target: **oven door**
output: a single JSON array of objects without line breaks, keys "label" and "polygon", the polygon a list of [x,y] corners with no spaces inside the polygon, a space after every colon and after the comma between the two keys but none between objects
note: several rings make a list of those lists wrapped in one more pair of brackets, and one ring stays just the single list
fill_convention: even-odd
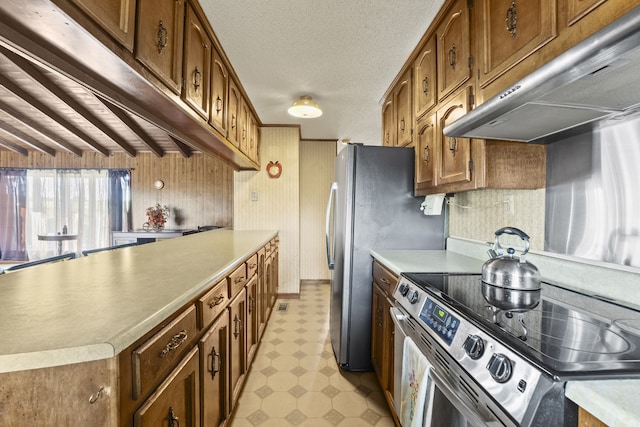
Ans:
[{"label": "oven door", "polygon": [[407,327],[408,314],[400,307],[391,307],[391,315],[394,322],[395,341],[394,348],[394,406],[396,413],[400,414],[400,399],[402,383],[402,371],[404,340],[407,336],[414,341],[433,366],[429,371],[434,385],[434,392],[433,399],[426,401],[424,413],[431,413],[431,427],[484,427],[505,426],[490,413],[481,413],[452,387],[445,381],[427,352],[422,348],[419,338],[415,336],[416,331],[409,332],[411,328]]}]

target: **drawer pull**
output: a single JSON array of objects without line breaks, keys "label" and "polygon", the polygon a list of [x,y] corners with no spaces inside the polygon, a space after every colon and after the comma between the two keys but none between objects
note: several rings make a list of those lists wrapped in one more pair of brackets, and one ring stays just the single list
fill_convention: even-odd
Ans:
[{"label": "drawer pull", "polygon": [[254,306],[254,298],[253,296],[249,296],[249,301],[248,312],[251,313],[253,312]]},{"label": "drawer pull", "polygon": [[385,277],[383,277],[379,280],[382,280],[380,281],[387,285],[391,284],[390,283]]},{"label": "drawer pull", "polygon": [[237,339],[240,333],[240,331],[242,327],[242,322],[240,318],[238,318],[237,313],[234,318],[234,338]]},{"label": "drawer pull", "polygon": [[168,421],[168,427],[178,427],[180,426],[179,419],[180,418],[176,417],[174,411],[172,407],[169,408]]},{"label": "drawer pull", "polygon": [[[211,352],[209,356],[210,360],[210,368],[208,369],[211,374],[211,378],[215,380],[215,375],[220,371],[221,367],[222,361],[220,353],[217,353],[214,346],[212,346],[212,348]],[[217,368],[215,362],[217,357]]]},{"label": "drawer pull", "polygon": [[234,283],[240,283],[246,280],[247,279],[243,276],[241,277],[239,277],[235,279]]},{"label": "drawer pull", "polygon": [[223,294],[220,294],[219,296],[214,299],[216,300],[214,300],[209,303],[209,307],[212,308],[220,304],[224,301],[225,298]]},{"label": "drawer pull", "polygon": [[174,335],[170,341],[160,353],[160,357],[163,358],[171,351],[176,349],[183,343],[188,339],[188,335],[186,330],[181,330],[178,334]]},{"label": "drawer pull", "polygon": [[163,20],[160,20],[158,25],[157,36],[157,41],[158,53],[161,54],[164,48],[167,46],[168,42],[168,32],[166,28],[163,24]]},{"label": "drawer pull", "polygon": [[89,398],[89,403],[92,404],[96,403],[100,398],[102,398],[105,393],[105,387],[103,386],[102,385],[96,393],[92,393],[90,397]]},{"label": "drawer pull", "polygon": [[257,267],[257,263],[253,263],[249,265],[249,269],[250,268],[252,269]]}]

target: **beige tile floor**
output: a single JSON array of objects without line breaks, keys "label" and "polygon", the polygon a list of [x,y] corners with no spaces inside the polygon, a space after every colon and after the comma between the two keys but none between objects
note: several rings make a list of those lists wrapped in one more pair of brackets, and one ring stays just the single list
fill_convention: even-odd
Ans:
[{"label": "beige tile floor", "polygon": [[[313,427],[367,427],[371,426],[390,427],[394,424],[374,372],[355,373],[339,370],[332,352],[329,335],[329,302],[330,286],[325,284],[302,286],[300,299],[278,300],[275,306],[230,422],[230,427],[285,427],[290,426]],[[287,304],[286,311],[278,310],[280,304]]]}]

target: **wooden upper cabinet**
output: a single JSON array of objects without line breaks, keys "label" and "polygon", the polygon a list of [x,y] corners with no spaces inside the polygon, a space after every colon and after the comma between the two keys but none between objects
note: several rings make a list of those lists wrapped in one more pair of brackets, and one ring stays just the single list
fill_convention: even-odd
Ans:
[{"label": "wooden upper cabinet", "polygon": [[249,120],[250,112],[249,107],[246,101],[242,97],[241,99],[238,118],[239,146],[242,152],[248,155],[249,153],[249,128],[250,124]]},{"label": "wooden upper cabinet", "polygon": [[229,77],[227,67],[217,49],[213,48],[213,55],[211,77],[211,107],[210,124],[225,137],[227,136],[227,110]]},{"label": "wooden upper cabinet", "polygon": [[396,145],[402,147],[409,145],[412,141],[413,132],[412,97],[412,89],[411,70],[409,69],[403,76],[397,85],[394,94],[394,102],[396,110],[396,124],[395,128],[396,136]]},{"label": "wooden upper cabinet", "polygon": [[393,99],[393,95],[390,95],[385,101],[382,108],[382,146],[395,146],[395,132],[394,128],[395,124],[394,114]]},{"label": "wooden upper cabinet", "polygon": [[182,67],[185,8],[184,0],[137,0],[138,2],[135,54],[136,59],[146,66],[158,78],[177,94],[181,94]]},{"label": "wooden upper cabinet", "polygon": [[210,72],[212,52],[212,41],[204,28],[202,21],[192,6],[188,3],[187,8],[184,46],[184,54],[183,83],[182,94],[184,101],[188,104],[205,119],[209,119],[210,97],[210,83],[211,79]]},{"label": "wooden upper cabinet", "polygon": [[468,102],[470,88],[461,90],[452,98],[448,102],[438,109],[437,117],[438,123],[438,140],[439,152],[438,185],[445,184],[471,182],[473,166],[471,160],[471,140],[466,138],[449,137],[444,135],[443,129],[447,126],[467,113],[469,109]]},{"label": "wooden upper cabinet", "polygon": [[135,18],[136,0],[71,0],[77,5],[98,24],[121,44],[130,51],[133,51],[134,43],[134,32]]},{"label": "wooden upper cabinet", "polygon": [[450,6],[436,30],[438,66],[438,99],[441,100],[468,81],[471,77],[472,63],[470,35],[470,18],[468,0],[456,0]]},{"label": "wooden upper cabinet", "polygon": [[568,26],[572,25],[602,4],[608,0],[566,0],[567,10],[567,21],[566,25]]},{"label": "wooden upper cabinet", "polygon": [[248,156],[257,163],[259,163],[259,151],[258,151],[260,136],[260,129],[257,118],[252,114],[250,114],[249,137],[249,149]]},{"label": "wooden upper cabinet", "polygon": [[436,113],[426,115],[417,120],[416,126],[415,159],[415,190],[416,192],[435,187],[437,184],[436,177],[436,173],[437,139]]},{"label": "wooden upper cabinet", "polygon": [[[480,15],[477,20],[482,53],[479,66],[479,80],[480,88],[484,88],[513,67],[530,56],[557,36],[557,13],[556,0],[480,0],[477,10]],[[571,3],[585,3],[585,1],[575,0]]]},{"label": "wooden upper cabinet", "polygon": [[232,79],[229,80],[228,99],[227,124],[227,131],[228,129],[227,137],[230,142],[237,147],[239,147],[241,134],[239,130],[238,121],[242,101],[242,97],[236,84]]},{"label": "wooden upper cabinet", "polygon": [[417,119],[437,103],[437,69],[436,40],[435,36],[431,36],[427,40],[418,55],[414,63],[414,114]]}]

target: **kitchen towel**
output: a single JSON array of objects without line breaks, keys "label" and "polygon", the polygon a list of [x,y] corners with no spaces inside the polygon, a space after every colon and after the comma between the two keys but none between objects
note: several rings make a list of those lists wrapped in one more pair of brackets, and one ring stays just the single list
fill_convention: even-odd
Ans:
[{"label": "kitchen towel", "polygon": [[[399,419],[402,427],[416,427],[429,426],[431,423],[431,405],[426,403],[432,402],[434,391],[434,386],[430,374],[431,365],[410,337],[405,337],[403,349],[402,374],[401,385],[401,398]],[[429,407],[425,413],[425,406]]]}]

